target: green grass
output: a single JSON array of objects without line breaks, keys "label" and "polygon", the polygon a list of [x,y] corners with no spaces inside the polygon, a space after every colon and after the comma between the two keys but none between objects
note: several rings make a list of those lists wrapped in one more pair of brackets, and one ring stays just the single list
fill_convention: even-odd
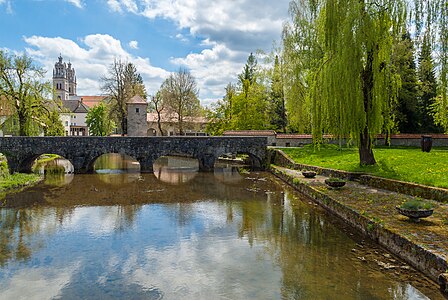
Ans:
[{"label": "green grass", "polygon": [[39,174],[29,174],[19,173],[9,174],[9,172],[5,156],[0,156],[0,192],[7,191],[11,191],[11,190],[26,186],[31,185],[41,180],[42,178]]},{"label": "green grass", "polygon": [[422,152],[420,148],[412,147],[378,147],[374,149],[374,153],[377,163],[375,166],[360,166],[359,161],[359,156],[357,148],[344,148],[340,149],[337,145],[321,145],[320,150],[311,145],[307,145],[301,148],[281,148],[284,152],[292,158],[295,162],[305,164],[354,172],[363,172],[378,176],[444,188],[448,188],[448,148],[433,148],[430,153]]},{"label": "green grass", "polygon": [[26,186],[31,185],[41,180],[41,176],[37,174],[36,174],[35,174],[13,173],[15,174],[9,175],[4,175],[0,177],[0,191],[5,191],[14,189]]}]

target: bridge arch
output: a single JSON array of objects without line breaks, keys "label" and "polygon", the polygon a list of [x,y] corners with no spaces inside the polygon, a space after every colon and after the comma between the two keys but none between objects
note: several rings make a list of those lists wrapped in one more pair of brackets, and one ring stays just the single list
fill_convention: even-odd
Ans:
[{"label": "bridge arch", "polygon": [[73,162],[64,155],[65,153],[61,151],[54,151],[50,152],[38,153],[34,153],[27,155],[23,156],[20,160],[16,161],[12,159],[10,155],[5,155],[7,159],[9,168],[16,166],[15,169],[14,167],[15,172],[28,173],[32,173],[33,169],[32,171],[33,166],[37,159],[43,155],[48,154],[54,154],[59,156],[64,159],[68,160],[72,165],[73,167]]},{"label": "bridge arch", "polygon": [[[92,158],[88,165],[87,169],[90,174],[97,171],[99,166],[111,170],[126,170],[134,172],[140,172],[141,167],[136,158],[135,158],[128,154],[112,152],[101,154],[97,156]],[[138,169],[134,164],[136,161],[138,164]]]},{"label": "bridge arch", "polygon": [[45,153],[52,153],[60,155],[70,161],[74,167],[75,173],[87,173],[93,171],[93,163],[98,156],[107,153],[117,153],[129,155],[137,160],[140,164],[142,172],[151,172],[153,163],[159,156],[177,153],[193,157],[199,160],[199,167],[201,171],[212,171],[217,158],[224,153],[243,153],[248,154],[254,165],[262,168],[266,159],[267,137],[91,137],[72,136],[68,137],[0,137],[0,152],[6,156],[11,172],[30,171],[30,162],[38,156]]}]

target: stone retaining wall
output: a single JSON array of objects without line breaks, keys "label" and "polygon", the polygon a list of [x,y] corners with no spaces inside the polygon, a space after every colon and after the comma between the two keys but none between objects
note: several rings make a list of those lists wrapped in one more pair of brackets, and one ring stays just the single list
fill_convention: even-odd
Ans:
[{"label": "stone retaining wall", "polygon": [[270,162],[276,165],[296,170],[310,170],[315,172],[320,175],[343,178],[348,180],[357,181],[363,184],[368,185],[373,187],[424,198],[431,199],[442,202],[448,202],[448,189],[432,187],[419,184],[384,178],[357,172],[350,172],[296,163],[282,151],[277,149],[269,149]]},{"label": "stone retaining wall", "polygon": [[335,214],[353,227],[359,230],[367,236],[386,248],[393,253],[407,262],[418,270],[437,282],[439,278],[448,268],[448,264],[444,258],[427,250],[420,246],[415,244],[406,238],[387,229],[379,222],[372,220],[356,211],[346,206],[322,192],[302,182],[296,180],[292,177],[282,172],[274,167],[271,167],[271,171],[278,177],[292,186],[297,190],[322,206],[333,214]]}]

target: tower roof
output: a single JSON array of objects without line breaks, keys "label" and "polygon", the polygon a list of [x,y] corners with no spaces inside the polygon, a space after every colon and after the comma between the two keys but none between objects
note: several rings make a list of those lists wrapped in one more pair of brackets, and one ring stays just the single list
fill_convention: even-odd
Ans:
[{"label": "tower roof", "polygon": [[137,95],[133,97],[125,104],[147,104],[147,103],[141,96]]}]

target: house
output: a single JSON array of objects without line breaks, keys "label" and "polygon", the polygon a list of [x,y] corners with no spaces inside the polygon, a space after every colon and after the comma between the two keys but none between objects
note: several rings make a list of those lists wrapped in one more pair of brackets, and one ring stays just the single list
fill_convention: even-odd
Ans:
[{"label": "house", "polygon": [[86,121],[86,117],[89,109],[104,100],[105,96],[77,96],[77,85],[76,72],[71,63],[66,64],[60,54],[53,70],[53,85],[55,93],[55,98],[61,100],[63,108],[61,114],[61,120],[65,128],[66,135],[77,136],[85,136],[89,135],[88,128]]},{"label": "house", "polygon": [[[86,121],[87,114],[89,109],[81,100],[66,100],[62,102],[63,107],[63,111],[61,114],[62,119],[65,130],[67,135],[74,136],[85,136],[89,135],[88,132],[88,127]],[[69,117],[69,120],[66,118]]]},{"label": "house", "polygon": [[[157,113],[147,113],[147,136],[176,136],[180,135],[178,127],[178,122],[176,114],[161,113],[160,122],[162,133],[160,131],[158,123],[159,118]],[[204,136],[208,135],[205,130],[207,123],[207,119],[203,117],[184,117],[183,129],[184,133],[183,135],[188,136]]]}]

